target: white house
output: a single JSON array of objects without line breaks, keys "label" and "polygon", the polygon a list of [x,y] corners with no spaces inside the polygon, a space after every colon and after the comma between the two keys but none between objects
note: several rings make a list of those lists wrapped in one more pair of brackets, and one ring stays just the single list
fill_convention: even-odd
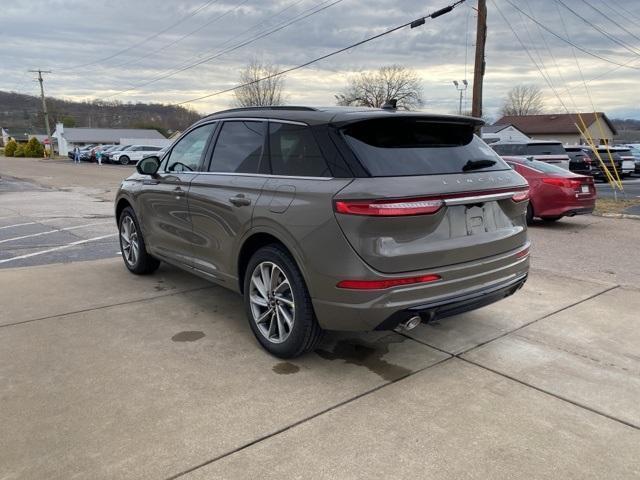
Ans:
[{"label": "white house", "polygon": [[511,124],[495,124],[493,125],[486,125],[481,128],[481,138],[487,143],[494,143],[498,141],[526,141],[530,139],[526,134]]},{"label": "white house", "polygon": [[56,129],[51,136],[57,141],[59,154],[65,156],[76,146],[80,147],[91,144],[120,144],[120,139],[136,139],[138,143],[156,145],[148,142],[167,139],[156,130],[152,129],[96,128],[65,128],[62,123],[56,123]]}]

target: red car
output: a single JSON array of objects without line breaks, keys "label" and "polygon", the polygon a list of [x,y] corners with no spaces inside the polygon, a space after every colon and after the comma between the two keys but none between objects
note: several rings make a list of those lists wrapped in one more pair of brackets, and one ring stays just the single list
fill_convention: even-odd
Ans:
[{"label": "red car", "polygon": [[535,216],[546,221],[555,221],[565,216],[571,216],[592,213],[595,207],[596,193],[594,182],[592,176],[579,175],[559,167],[543,162],[522,157],[502,157],[508,164],[528,181],[530,188],[530,199],[527,214],[527,220],[530,224]]}]

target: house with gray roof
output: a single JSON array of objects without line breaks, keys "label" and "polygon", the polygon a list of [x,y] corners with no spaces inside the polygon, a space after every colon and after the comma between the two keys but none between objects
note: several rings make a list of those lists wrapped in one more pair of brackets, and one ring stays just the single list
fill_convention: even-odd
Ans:
[{"label": "house with gray roof", "polygon": [[62,123],[58,123],[52,136],[57,142],[59,154],[65,156],[76,146],[80,147],[93,144],[121,144],[121,139],[128,139],[133,138],[137,139],[141,142],[147,140],[152,141],[165,140],[165,138],[161,133],[154,129],[136,129],[114,128],[86,128],[64,127]]}]

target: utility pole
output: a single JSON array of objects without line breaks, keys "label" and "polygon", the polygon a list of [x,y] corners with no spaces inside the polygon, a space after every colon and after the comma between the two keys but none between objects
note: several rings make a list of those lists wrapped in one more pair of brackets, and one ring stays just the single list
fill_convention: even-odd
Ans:
[{"label": "utility pole", "polygon": [[478,6],[477,11],[478,13],[474,72],[473,95],[472,100],[472,116],[480,118],[482,115],[482,102],[483,78],[485,71],[485,47],[487,32],[487,13],[486,0],[478,0]]},{"label": "utility pole", "polygon": [[38,73],[38,79],[40,86],[41,96],[43,108],[44,118],[47,135],[49,143],[50,151],[50,158],[53,158],[54,152],[54,147],[51,135],[48,113],[45,97],[43,84],[43,80],[42,73],[53,73],[50,71],[43,71],[39,69],[37,70],[29,70],[29,72]]}]

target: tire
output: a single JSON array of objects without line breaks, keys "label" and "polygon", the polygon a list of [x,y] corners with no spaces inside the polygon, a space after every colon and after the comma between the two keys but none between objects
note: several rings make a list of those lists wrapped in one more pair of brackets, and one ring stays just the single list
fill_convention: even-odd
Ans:
[{"label": "tire", "polygon": [[120,165],[127,165],[130,163],[130,159],[128,156],[124,155],[119,158]]},{"label": "tire", "polygon": [[125,265],[129,271],[135,274],[142,275],[153,273],[160,266],[160,261],[148,254],[146,250],[146,247],[136,215],[131,207],[126,207],[122,212],[118,221],[120,245],[121,252]]},{"label": "tire", "polygon": [[529,202],[527,206],[526,217],[526,221],[528,225],[531,225],[533,223],[534,215],[533,208],[531,202]]},{"label": "tire", "polygon": [[[244,282],[244,300],[247,317],[251,328],[256,338],[265,350],[278,358],[294,358],[314,349],[321,338],[323,331],[318,324],[304,279],[294,260],[284,247],[276,243],[261,248],[252,256],[245,271]],[[270,284],[269,288],[264,289],[263,278]]]}]

